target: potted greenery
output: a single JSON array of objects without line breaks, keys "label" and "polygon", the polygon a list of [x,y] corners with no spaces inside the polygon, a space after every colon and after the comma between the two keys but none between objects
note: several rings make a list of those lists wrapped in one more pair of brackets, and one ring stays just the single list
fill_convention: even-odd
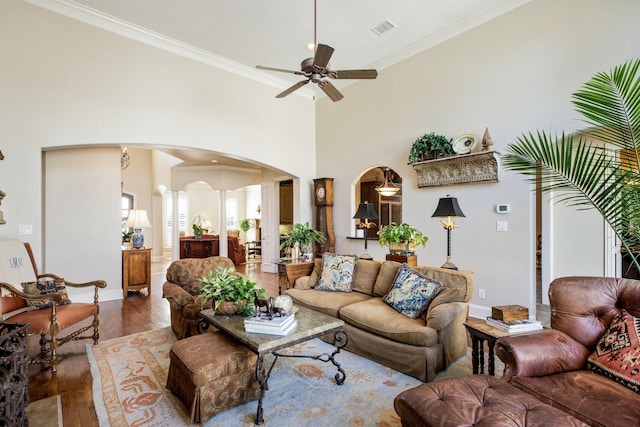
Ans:
[{"label": "potted greenery", "polygon": [[252,220],[248,218],[244,218],[240,221],[239,226],[239,227],[243,232],[247,232],[252,226]]},{"label": "potted greenery", "polygon": [[308,254],[313,252],[313,247],[312,243],[316,242],[322,245],[326,240],[326,239],[323,233],[315,229],[311,228],[308,222],[302,224],[298,223],[293,226],[290,233],[282,242],[279,249],[281,250],[288,246],[295,247],[296,243],[300,247],[304,254]]},{"label": "potted greenery", "polygon": [[408,159],[408,164],[414,163],[446,156],[454,154],[453,148],[450,140],[443,136],[431,132],[420,137],[414,142],[410,151]]},{"label": "potted greenery", "polygon": [[194,223],[192,226],[193,231],[196,239],[201,239],[205,231],[202,227],[197,224]]},{"label": "potted greenery", "polygon": [[410,255],[414,255],[417,246],[425,246],[429,238],[424,235],[415,227],[406,223],[398,224],[392,221],[390,224],[383,226],[378,232],[380,246],[389,245],[390,253],[396,255],[400,255],[405,256]]},{"label": "potted greenery", "polygon": [[[207,275],[201,278],[201,282],[202,286],[199,294],[202,299],[203,306],[209,301],[211,301],[215,312],[219,314],[239,314],[247,316],[252,313],[255,299],[254,290],[256,283],[237,273],[233,267],[220,267],[215,270],[210,271]],[[260,289],[259,295],[264,295],[264,289]]]}]

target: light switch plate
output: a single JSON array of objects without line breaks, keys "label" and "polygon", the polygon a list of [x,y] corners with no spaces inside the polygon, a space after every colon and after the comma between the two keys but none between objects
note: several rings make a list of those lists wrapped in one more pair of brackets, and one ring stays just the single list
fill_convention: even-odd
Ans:
[{"label": "light switch plate", "polygon": [[31,224],[20,224],[19,227],[18,234],[21,235],[32,235],[33,233],[33,228]]},{"label": "light switch plate", "polygon": [[507,232],[508,230],[508,222],[506,221],[497,221],[496,224],[496,231],[501,232]]}]

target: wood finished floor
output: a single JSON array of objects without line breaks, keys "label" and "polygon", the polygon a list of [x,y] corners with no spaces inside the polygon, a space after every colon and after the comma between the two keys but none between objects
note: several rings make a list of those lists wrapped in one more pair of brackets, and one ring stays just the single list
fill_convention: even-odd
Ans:
[{"label": "wood finished floor", "polygon": [[[39,365],[30,365],[29,370],[28,387],[30,402],[60,394],[63,413],[63,422],[65,426],[76,426],[91,427],[99,425],[94,407],[92,389],[92,378],[85,348],[90,339],[66,344],[60,348],[58,353],[62,358],[58,366],[57,375],[52,375],[49,369],[44,369]],[[160,328],[170,325],[169,303],[162,298],[162,286],[165,280],[166,269],[171,262],[152,263],[152,294],[148,297],[145,290],[139,293],[131,292],[127,299],[100,302],[100,340],[103,341],[118,337]],[[268,295],[277,295],[277,274],[261,273],[259,264],[246,264],[237,267],[237,270],[266,289]]]}]

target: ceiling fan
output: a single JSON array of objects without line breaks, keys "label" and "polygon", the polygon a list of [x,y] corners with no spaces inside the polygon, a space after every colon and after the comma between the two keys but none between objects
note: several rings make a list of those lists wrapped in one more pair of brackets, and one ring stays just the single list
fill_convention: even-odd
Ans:
[{"label": "ceiling fan", "polygon": [[304,76],[305,80],[300,81],[277,95],[276,98],[283,98],[309,83],[310,82],[316,83],[333,102],[341,100],[344,96],[329,80],[330,79],[375,79],[377,76],[377,70],[373,69],[351,70],[331,70],[329,67],[329,61],[334,51],[333,47],[323,44],[317,44],[316,38],[317,36],[317,0],[314,0],[314,43],[315,53],[314,57],[307,58],[302,61],[300,67],[300,71],[289,70],[258,65],[257,69],[281,72]]}]

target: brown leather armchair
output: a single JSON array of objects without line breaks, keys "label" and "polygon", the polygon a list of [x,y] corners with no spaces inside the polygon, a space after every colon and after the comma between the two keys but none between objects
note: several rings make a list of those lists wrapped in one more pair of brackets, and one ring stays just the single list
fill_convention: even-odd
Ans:
[{"label": "brown leather armchair", "polygon": [[167,268],[166,281],[163,285],[163,296],[169,303],[170,307],[171,327],[179,340],[196,334],[196,325],[200,319],[199,312],[205,308],[211,308],[211,302],[203,305],[199,295],[201,284],[200,279],[210,271],[222,267],[229,268],[234,266],[233,262],[227,257],[214,256],[206,258],[188,258],[175,261]]},{"label": "brown leather armchair", "polygon": [[640,420],[640,394],[605,376],[587,369],[587,359],[615,316],[623,309],[635,317],[640,317],[640,281],[628,279],[593,277],[567,277],[554,280],[550,286],[549,292],[551,315],[551,329],[538,333],[500,338],[496,344],[496,354],[505,364],[505,379],[520,389],[547,403],[568,413],[590,425],[637,426]]}]

